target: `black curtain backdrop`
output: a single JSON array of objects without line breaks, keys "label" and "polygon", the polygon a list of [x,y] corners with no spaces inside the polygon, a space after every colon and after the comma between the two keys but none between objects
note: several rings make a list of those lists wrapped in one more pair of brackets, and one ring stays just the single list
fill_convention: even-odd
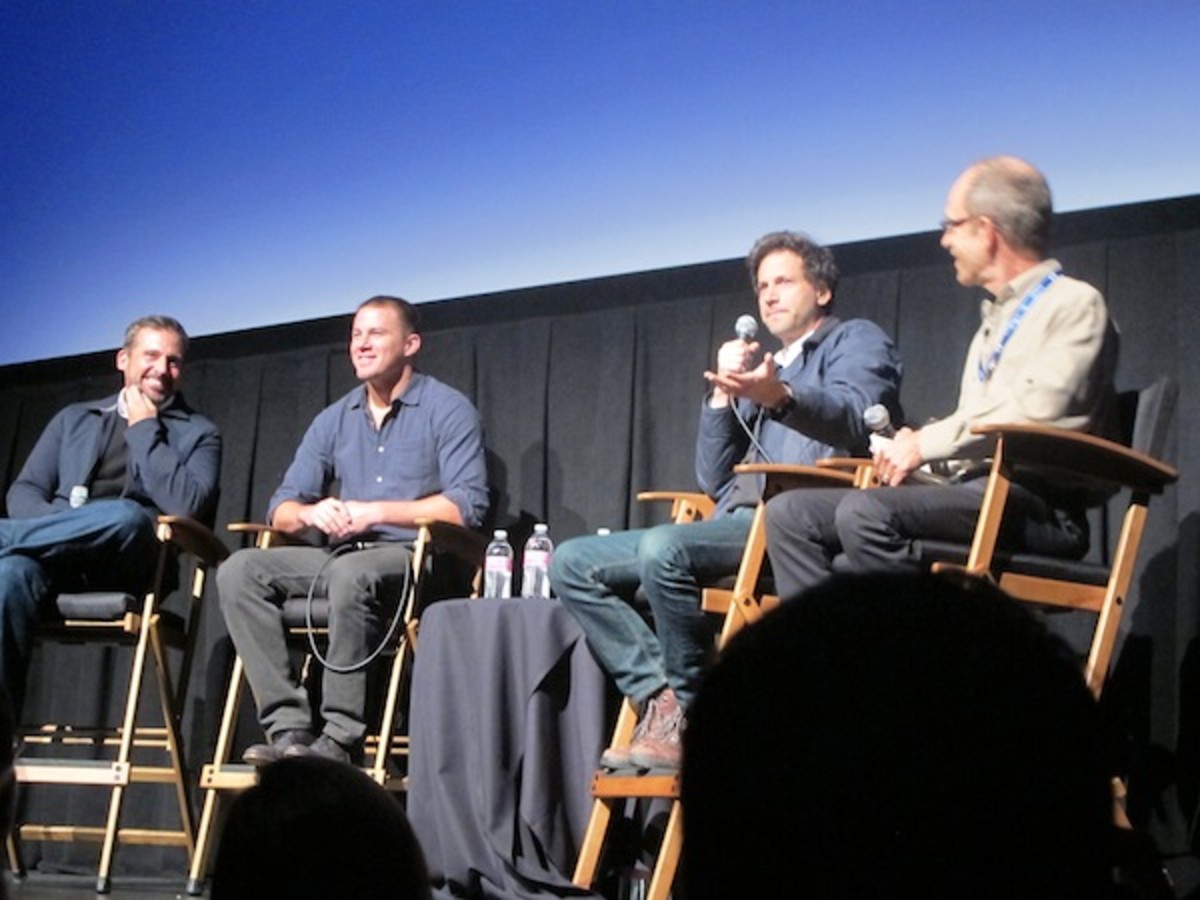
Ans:
[{"label": "black curtain backdrop", "polygon": [[[693,451],[704,371],[740,313],[756,311],[744,264],[741,259],[423,304],[423,370],[461,389],[477,404],[485,423],[493,506],[489,526],[508,526],[520,542],[534,521],[547,521],[557,542],[605,526],[616,529],[662,521],[667,511],[637,504],[632,495],[643,488],[694,488]],[[1194,350],[1200,329],[1200,200],[1200,195],[1062,215],[1056,222],[1055,254],[1068,272],[1101,288],[1122,331],[1119,388],[1138,387],[1165,373],[1177,377],[1182,391],[1168,458],[1181,469],[1180,482],[1154,504],[1115,671],[1104,700],[1116,754],[1131,777],[1131,812],[1137,824],[1149,827],[1166,853],[1191,853],[1190,829],[1200,795],[1200,550],[1200,487],[1191,472],[1200,456],[1200,355]],[[226,443],[217,528],[238,520],[259,520],[311,416],[355,383],[346,353],[350,315],[194,339],[183,391],[193,405],[219,423]],[[905,364],[902,400],[910,423],[919,423],[953,408],[964,349],[978,321],[978,293],[956,285],[950,260],[933,232],[834,247],[844,276],[835,304],[839,316],[872,318],[896,339]],[[0,368],[0,477],[6,490],[50,416],[68,402],[101,396],[119,386],[111,352]],[[191,762],[198,768],[210,755],[230,657],[222,623],[211,588],[185,726]],[[54,714],[100,707],[110,700],[100,679],[113,664],[105,655],[69,655],[54,648],[40,661],[28,706]],[[123,848],[116,872],[183,872],[181,851]],[[93,847],[30,848],[31,864],[94,866]],[[130,817],[166,816],[170,806],[141,803],[131,796]],[[113,321],[111,339],[117,341],[126,323]],[[403,293],[403,284],[380,288]]]}]

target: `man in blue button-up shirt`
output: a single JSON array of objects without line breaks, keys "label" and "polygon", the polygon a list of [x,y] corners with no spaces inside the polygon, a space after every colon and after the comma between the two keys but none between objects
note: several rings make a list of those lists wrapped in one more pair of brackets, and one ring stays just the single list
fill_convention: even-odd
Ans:
[{"label": "man in blue button-up shirt", "polygon": [[150,584],[156,561],[155,516],[160,513],[210,519],[217,497],[222,442],[216,425],[191,409],[178,392],[189,338],[179,322],[167,316],[148,316],[130,323],[115,362],[124,379],[121,392],[99,400],[73,404],[60,411],[47,426],[7,494],[8,519],[0,520],[0,673],[18,711],[22,701],[36,623],[51,598],[62,591],[119,590],[139,594]]},{"label": "man in blue button-up shirt", "polygon": [[[316,416],[269,505],[269,523],[287,534],[324,536],[329,547],[294,546],[236,552],[218,573],[221,604],[232,639],[243,663],[269,743],[248,747],[244,759],[259,766],[287,755],[317,754],[344,761],[357,760],[365,736],[366,676],[362,663],[377,647],[407,576],[411,556],[405,542],[414,537],[416,519],[432,518],[470,527],[479,525],[487,508],[486,474],[481,425],[477,411],[462,393],[414,369],[413,361],[421,346],[416,310],[404,300],[377,296],[361,304],[354,317],[349,351],[360,385]],[[295,676],[287,651],[281,606],[287,598],[308,595],[314,589],[329,599],[329,663],[322,678],[321,735],[315,735],[314,717],[307,692]]]}]

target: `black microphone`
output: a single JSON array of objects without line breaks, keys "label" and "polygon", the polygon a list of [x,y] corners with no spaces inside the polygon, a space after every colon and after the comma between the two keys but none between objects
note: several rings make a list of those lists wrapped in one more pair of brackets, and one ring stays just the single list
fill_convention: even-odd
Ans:
[{"label": "black microphone", "polygon": [[875,404],[864,409],[863,422],[872,433],[884,438],[892,438],[896,434],[890,419],[890,414],[886,406],[882,404]]},{"label": "black microphone", "polygon": [[758,330],[758,322],[752,315],[744,314],[737,318],[735,322],[734,330],[737,337],[743,341],[748,343],[754,339]]}]

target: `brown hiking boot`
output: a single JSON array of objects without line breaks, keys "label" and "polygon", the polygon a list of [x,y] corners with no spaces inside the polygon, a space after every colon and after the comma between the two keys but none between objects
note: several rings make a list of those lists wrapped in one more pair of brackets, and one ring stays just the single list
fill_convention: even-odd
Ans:
[{"label": "brown hiking boot", "polygon": [[648,724],[642,734],[635,734],[629,749],[630,762],[638,768],[679,770],[682,753],[681,737],[685,722],[684,711],[672,689],[668,687],[651,699],[644,718]]},{"label": "brown hiking boot", "polygon": [[599,762],[600,767],[607,770],[615,770],[631,768],[634,764],[631,758],[631,753],[633,746],[643,739],[652,722],[656,709],[652,698],[646,702],[633,732],[630,744],[622,747],[611,746],[602,753]]}]

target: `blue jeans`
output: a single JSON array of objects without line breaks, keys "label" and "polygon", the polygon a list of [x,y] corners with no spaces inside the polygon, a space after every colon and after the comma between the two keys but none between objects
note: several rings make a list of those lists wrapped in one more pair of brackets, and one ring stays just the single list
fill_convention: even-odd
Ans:
[{"label": "blue jeans", "polygon": [[98,590],[118,590],[140,593],[150,585],[157,559],[154,515],[139,504],[127,499],[97,500],[81,507],[29,519],[0,519],[0,670],[15,709],[20,712],[38,617],[51,611],[53,598],[59,593]]},{"label": "blue jeans", "polygon": [[[737,572],[751,524],[752,509],[744,508],[710,521],[685,524],[672,524],[599,536],[583,536],[566,541],[555,550],[549,575],[554,593],[579,622],[592,649],[624,695],[639,703],[669,685],[685,706],[690,703],[713,651],[713,622],[700,608],[701,584]],[[653,630],[632,603],[640,586],[653,612]]]}]

